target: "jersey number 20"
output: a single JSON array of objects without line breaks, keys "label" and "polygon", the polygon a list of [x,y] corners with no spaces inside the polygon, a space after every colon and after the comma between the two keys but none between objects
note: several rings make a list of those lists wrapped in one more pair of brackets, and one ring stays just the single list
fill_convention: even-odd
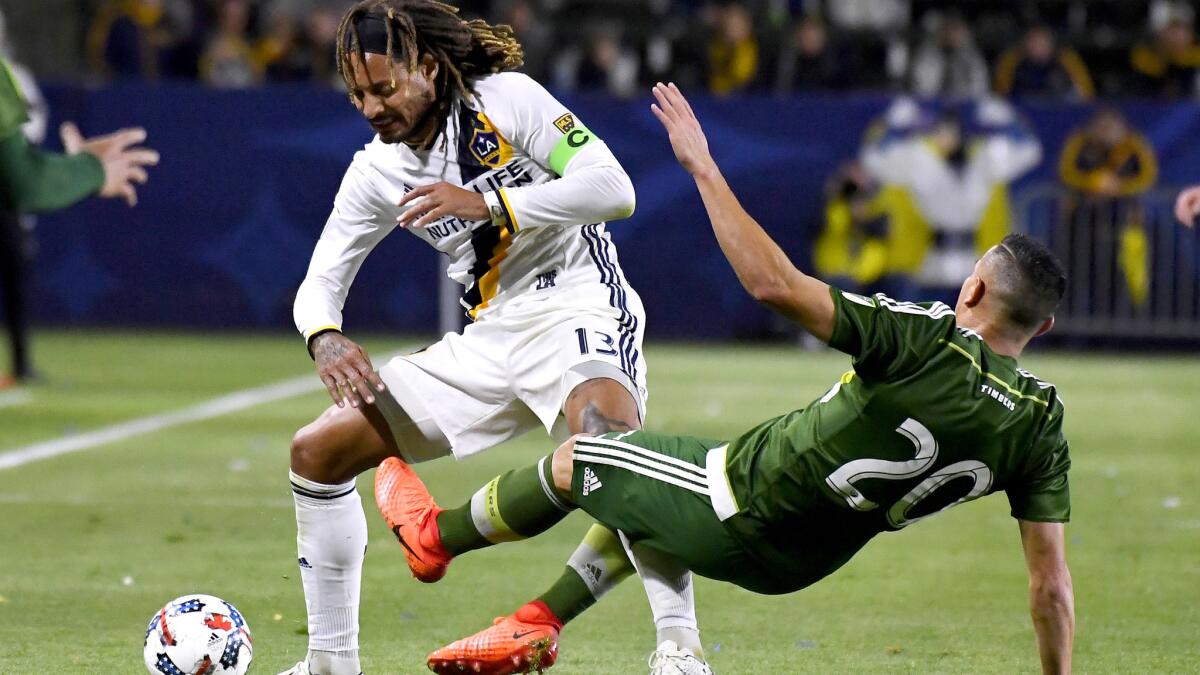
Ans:
[{"label": "jersey number 20", "polygon": [[[965,460],[946,466],[930,474],[887,510],[886,517],[889,524],[898,530],[945,509],[977,498],[987,491],[992,481],[991,470],[984,464],[975,460]],[[879,508],[879,504],[867,498],[855,485],[856,481],[869,478],[896,480],[914,479],[927,472],[937,459],[938,445],[931,432],[917,420],[908,417],[895,431],[912,442],[916,449],[915,458],[905,461],[895,461],[867,458],[850,461],[833,471],[826,479],[827,484],[844,498],[850,507],[859,511],[869,511]],[[938,510],[920,517],[909,518],[908,513],[919,503],[945,484],[961,477],[973,477],[973,487],[966,495]]]}]

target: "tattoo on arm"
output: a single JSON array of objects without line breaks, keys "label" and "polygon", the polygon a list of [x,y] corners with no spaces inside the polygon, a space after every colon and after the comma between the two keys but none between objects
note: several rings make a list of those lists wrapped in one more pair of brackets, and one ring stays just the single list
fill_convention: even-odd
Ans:
[{"label": "tattoo on arm", "polygon": [[608,417],[593,403],[589,403],[582,412],[583,427],[581,432],[591,435],[598,435],[615,431],[627,431],[637,428],[624,421]]}]

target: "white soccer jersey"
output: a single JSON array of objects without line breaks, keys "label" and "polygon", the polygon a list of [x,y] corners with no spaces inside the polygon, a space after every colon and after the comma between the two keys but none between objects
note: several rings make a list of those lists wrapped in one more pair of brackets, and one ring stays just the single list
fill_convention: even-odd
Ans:
[{"label": "white soccer jersey", "polygon": [[606,145],[540,85],[522,73],[487,75],[473,82],[478,97],[454,103],[444,132],[428,151],[417,151],[402,143],[385,144],[377,137],[355,156],[345,176],[295,302],[295,323],[306,339],[322,330],[342,327],[342,308],[350,286],[365,257],[394,227],[403,210],[396,206],[405,193],[419,186],[444,181],[483,193],[497,218],[472,223],[449,217],[423,228],[410,228],[410,232],[450,258],[449,276],[466,288],[462,301],[470,317],[480,321],[513,297],[583,284],[601,284],[613,287],[614,304],[627,291],[603,221],[630,216],[634,206],[632,183]]}]

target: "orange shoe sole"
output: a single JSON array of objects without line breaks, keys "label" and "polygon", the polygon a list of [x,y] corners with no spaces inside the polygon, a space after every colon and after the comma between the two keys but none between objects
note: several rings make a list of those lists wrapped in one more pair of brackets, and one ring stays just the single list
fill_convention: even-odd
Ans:
[{"label": "orange shoe sole", "polygon": [[441,675],[458,675],[462,673],[475,673],[479,675],[509,675],[515,673],[542,673],[556,663],[558,647],[557,640],[551,637],[547,637],[530,644],[523,653],[491,658],[428,658],[427,665],[430,670]]}]

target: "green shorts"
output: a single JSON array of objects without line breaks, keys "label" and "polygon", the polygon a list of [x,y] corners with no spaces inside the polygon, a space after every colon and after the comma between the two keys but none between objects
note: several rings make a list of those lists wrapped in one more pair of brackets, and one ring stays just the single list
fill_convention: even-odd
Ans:
[{"label": "green shorts", "polygon": [[699,575],[732,583],[756,592],[772,594],[782,592],[772,573],[747,551],[726,522],[720,520],[712,506],[705,469],[707,452],[724,444],[718,441],[635,431],[580,438],[575,442],[572,487],[573,501],[599,522],[624,534],[630,541],[659,550]]}]

